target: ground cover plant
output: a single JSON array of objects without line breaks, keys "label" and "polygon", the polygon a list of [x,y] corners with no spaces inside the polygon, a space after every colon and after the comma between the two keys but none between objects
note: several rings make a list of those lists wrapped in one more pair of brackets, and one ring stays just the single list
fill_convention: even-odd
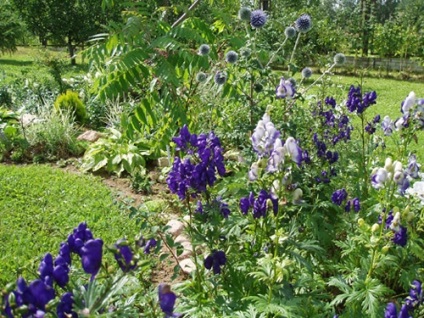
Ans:
[{"label": "ground cover plant", "polygon": [[[326,80],[332,70],[344,63],[345,56],[339,52],[329,59],[324,73],[314,78],[308,65],[297,65],[294,57],[300,44],[314,25],[313,17],[305,13],[288,22],[275,51],[264,50],[261,35],[272,19],[265,11],[242,7],[228,24],[238,32],[219,33],[219,23],[213,24],[215,30],[196,17],[184,15],[171,25],[160,15],[147,16],[162,27],[148,33],[143,14],[133,13],[126,26],[107,37],[101,35],[89,52],[93,74],[91,87],[102,100],[132,96],[133,107],[121,116],[121,131],[107,143],[102,141],[88,148],[88,167],[106,166],[117,173],[128,168],[121,160],[134,150],[133,141],[141,138],[151,153],[166,153],[173,163],[164,170],[168,187],[174,198],[168,201],[180,214],[192,250],[190,274],[182,281],[168,281],[157,286],[142,278],[152,262],[152,254],[160,253],[160,260],[173,266],[176,277],[183,266],[180,257],[188,247],[168,233],[169,228],[158,223],[157,215],[144,206],[130,209],[130,217],[138,221],[143,232],[143,238],[121,240],[122,233],[117,233],[116,242],[109,250],[115,255],[115,266],[103,258],[105,242],[89,222],[76,224],[62,234],[61,244],[46,250],[35,275],[28,278],[20,277],[2,290],[1,314],[12,317],[22,314],[29,317],[72,316],[221,317],[420,317],[423,313],[423,213],[424,181],[420,168],[421,152],[414,152],[411,144],[419,142],[424,124],[424,92],[409,89],[396,98],[398,108],[379,114],[379,94],[361,80],[345,89]],[[100,150],[113,148],[118,150],[124,143],[132,146],[119,153],[112,151],[95,159]],[[284,71],[274,72],[271,67],[278,52]]]}]

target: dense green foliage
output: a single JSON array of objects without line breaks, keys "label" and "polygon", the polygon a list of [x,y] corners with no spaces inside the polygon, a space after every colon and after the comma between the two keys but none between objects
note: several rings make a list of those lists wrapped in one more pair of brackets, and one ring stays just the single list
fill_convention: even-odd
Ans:
[{"label": "dense green foliage", "polygon": [[23,34],[23,27],[14,11],[14,8],[10,5],[8,1],[2,1],[0,4],[0,53],[10,52],[10,53],[16,50],[17,43],[19,42],[20,38]]},{"label": "dense green foliage", "polygon": [[54,107],[56,111],[61,112],[65,111],[70,113],[78,122],[82,123],[86,120],[87,114],[85,105],[79,97],[77,92],[74,92],[70,90],[67,90],[66,93],[59,95],[54,103]]}]

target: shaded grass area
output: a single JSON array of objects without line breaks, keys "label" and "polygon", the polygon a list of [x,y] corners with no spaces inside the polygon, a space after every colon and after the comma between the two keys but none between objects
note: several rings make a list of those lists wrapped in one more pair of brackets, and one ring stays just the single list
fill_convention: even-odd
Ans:
[{"label": "shaded grass area", "polygon": [[0,84],[7,84],[23,78],[33,78],[40,82],[52,80],[52,78],[49,72],[48,62],[53,59],[57,59],[61,61],[63,74],[63,77],[70,77],[72,76],[86,73],[88,69],[87,63],[83,63],[82,59],[80,55],[77,56],[77,65],[74,66],[70,65],[70,60],[66,50],[58,48],[28,47],[18,47],[17,51],[11,54],[5,54],[0,56]]},{"label": "shaded grass area", "polygon": [[106,247],[122,237],[132,238],[138,235],[138,226],[115,204],[110,190],[101,183],[99,179],[91,176],[71,174],[48,166],[12,166],[0,165],[0,287],[7,283],[15,280],[18,275],[22,275],[29,279],[35,277],[40,260],[45,253],[50,252],[55,256],[58,252],[60,242],[66,240],[68,234],[81,222],[86,221],[96,238],[103,238]]}]

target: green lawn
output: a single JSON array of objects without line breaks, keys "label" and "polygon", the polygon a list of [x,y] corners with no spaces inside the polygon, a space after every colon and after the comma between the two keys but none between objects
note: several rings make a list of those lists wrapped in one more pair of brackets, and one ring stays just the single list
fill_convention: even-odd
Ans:
[{"label": "green lawn", "polygon": [[115,205],[110,189],[103,185],[99,179],[91,176],[72,174],[47,166],[18,166],[0,165],[0,288],[7,282],[13,281],[20,273],[28,279],[34,276],[41,257],[47,252],[57,255],[60,242],[66,240],[68,234],[81,222],[86,221],[96,238],[103,238],[106,247],[122,237],[134,238],[138,233],[136,223]]}]

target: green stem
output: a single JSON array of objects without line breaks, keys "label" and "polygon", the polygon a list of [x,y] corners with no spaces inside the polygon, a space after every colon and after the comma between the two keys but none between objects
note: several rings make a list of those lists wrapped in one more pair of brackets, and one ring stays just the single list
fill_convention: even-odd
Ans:
[{"label": "green stem", "polygon": [[284,46],[288,38],[286,37],[282,44],[279,47],[273,54],[268,62],[265,67],[266,68],[272,63],[275,57]]},{"label": "green stem", "polygon": [[294,57],[295,52],[297,48],[300,37],[302,33],[298,32],[298,36],[297,36],[296,40],[291,56],[289,61],[289,65],[291,64]]}]

